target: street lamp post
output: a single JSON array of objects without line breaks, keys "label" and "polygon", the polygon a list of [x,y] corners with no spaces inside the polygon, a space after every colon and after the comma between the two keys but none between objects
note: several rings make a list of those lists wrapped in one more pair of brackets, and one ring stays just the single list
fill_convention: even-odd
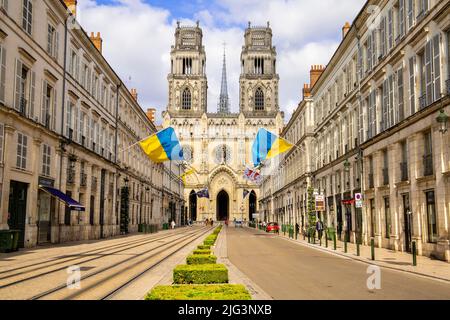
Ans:
[{"label": "street lamp post", "polygon": [[444,109],[441,109],[439,114],[436,120],[440,125],[439,131],[443,134],[445,134],[446,133],[448,129],[447,130],[449,116],[446,114]]}]

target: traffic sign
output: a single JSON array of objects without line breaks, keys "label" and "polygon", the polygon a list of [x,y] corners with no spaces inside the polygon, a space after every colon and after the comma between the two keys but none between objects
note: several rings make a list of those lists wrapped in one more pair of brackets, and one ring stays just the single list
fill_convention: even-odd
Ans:
[{"label": "traffic sign", "polygon": [[360,193],[355,193],[354,197],[355,201],[355,207],[358,208],[362,208],[363,206],[362,194]]},{"label": "traffic sign", "polygon": [[324,195],[316,195],[315,198],[315,203],[316,211],[325,211],[325,199]]}]

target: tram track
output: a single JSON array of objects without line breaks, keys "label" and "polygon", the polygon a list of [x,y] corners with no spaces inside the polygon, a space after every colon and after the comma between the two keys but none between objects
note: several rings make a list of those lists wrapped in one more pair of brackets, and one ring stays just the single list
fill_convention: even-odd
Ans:
[{"label": "tram track", "polygon": [[[49,299],[68,300],[74,299],[91,300],[109,300],[144,275],[183,249],[187,245],[192,242],[211,232],[214,229],[206,227],[196,230],[191,233],[187,233],[178,239],[169,243],[165,243],[145,251],[138,255],[120,261],[107,266],[85,275],[80,278],[82,288],[78,289],[69,289],[66,283],[62,284],[33,296],[29,300]],[[115,283],[120,281],[120,286]],[[150,261],[153,261],[148,265],[146,264]]]},{"label": "tram track", "polygon": [[[90,262],[95,261],[133,249],[137,248],[174,237],[178,237],[182,238],[184,234],[189,235],[196,232],[191,230],[186,230],[186,232],[180,233],[173,233],[169,235],[165,235],[160,237],[153,237],[147,240],[143,241],[139,239],[128,242],[124,244],[117,244],[99,249],[102,251],[95,250],[91,250],[90,253],[98,251],[96,254],[104,253],[102,255],[93,257],[94,258],[83,259],[83,257],[78,257],[58,262],[45,266],[7,276],[0,279],[9,279],[15,276],[19,276],[24,274],[28,274],[35,271],[40,270],[63,264],[62,266],[43,272],[39,272],[36,274],[23,278],[22,278],[0,285],[0,289],[3,289],[29,281],[64,270],[69,266],[85,264]],[[53,263],[53,260],[49,261]]]}]

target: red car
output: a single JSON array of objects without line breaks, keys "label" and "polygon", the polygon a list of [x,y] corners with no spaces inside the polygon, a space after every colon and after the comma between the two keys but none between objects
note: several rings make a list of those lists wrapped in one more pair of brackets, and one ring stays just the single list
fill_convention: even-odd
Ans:
[{"label": "red car", "polygon": [[280,225],[279,227],[278,223],[274,222],[271,222],[267,224],[266,228],[266,232],[271,233],[269,232],[279,233],[280,229]]}]

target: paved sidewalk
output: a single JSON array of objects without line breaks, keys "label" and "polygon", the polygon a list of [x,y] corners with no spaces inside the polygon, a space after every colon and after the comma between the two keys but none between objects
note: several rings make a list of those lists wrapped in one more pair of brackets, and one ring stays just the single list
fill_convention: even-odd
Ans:
[{"label": "paved sidewalk", "polygon": [[[323,237],[321,246],[316,238],[316,244],[308,243],[307,238],[303,241],[303,235],[299,235],[297,240],[288,237],[288,232],[285,236],[281,231],[279,236],[284,239],[317,249],[326,252],[360,261],[364,263],[400,271],[414,274],[447,282],[450,282],[450,264],[446,262],[438,260],[434,260],[424,256],[417,256],[417,266],[413,266],[412,255],[404,252],[397,252],[384,248],[375,248],[375,261],[371,260],[371,250],[370,246],[360,246],[360,256],[356,256],[356,245],[352,243],[347,243],[347,253],[344,252],[344,242],[337,241],[336,250],[333,249],[333,241],[328,240],[328,248],[325,247],[325,237]],[[264,234],[265,231],[258,230]]]}]

